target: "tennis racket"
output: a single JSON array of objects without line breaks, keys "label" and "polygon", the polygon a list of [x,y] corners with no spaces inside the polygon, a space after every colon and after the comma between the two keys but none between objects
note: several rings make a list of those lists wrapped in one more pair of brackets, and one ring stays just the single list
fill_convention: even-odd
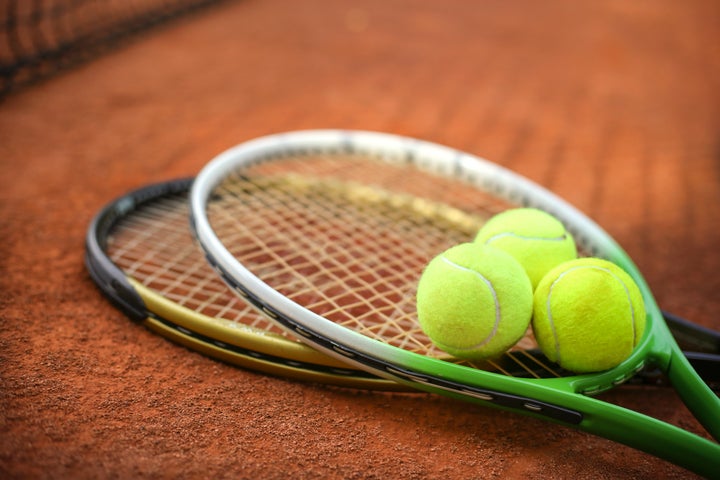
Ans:
[{"label": "tennis racket", "polygon": [[[191,227],[210,264],[234,292],[257,307],[268,318],[313,347],[371,373],[426,391],[444,394],[573,426],[661,457],[705,476],[720,473],[720,447],[717,443],[654,418],[603,401],[591,396],[625,382],[649,364],[665,372],[685,403],[712,436],[720,438],[720,400],[695,372],[669,331],[647,285],[634,264],[610,236],[587,217],[545,189],[501,167],[471,155],[422,141],[380,133],[321,130],[280,134],[249,141],[219,155],[203,168],[193,185],[190,198]],[[484,363],[447,361],[420,330],[415,313],[415,287],[426,262],[448,247],[473,239],[477,222],[514,206],[532,206],[549,212],[563,221],[584,254],[609,259],[624,268],[640,285],[648,313],[646,332],[632,355],[616,368],[596,374],[576,375],[559,369],[549,361],[528,355],[527,363],[541,364],[542,376],[533,367],[522,377],[487,371]],[[514,348],[518,357],[537,346],[529,335]]]},{"label": "tennis racket", "polygon": [[368,389],[410,390],[398,383],[369,374],[361,370],[348,368],[346,364],[291,339],[246,303],[233,296],[206,262],[194,243],[188,227],[188,191],[193,179],[181,179],[137,189],[109,203],[94,217],[87,231],[85,265],[92,279],[109,300],[130,318],[143,324],[154,332],[195,351],[240,367],[278,376],[333,385]]},{"label": "tennis racket", "polygon": [[[151,330],[193,350],[237,366],[293,379],[355,388],[412,391],[409,387],[353,368],[304,345],[286,335],[247,304],[232,294],[205,261],[204,257],[194,244],[188,226],[188,192],[193,179],[182,179],[151,185],[134,190],[109,203],[93,219],[87,231],[86,264],[92,278],[108,298],[132,319],[145,324]],[[694,350],[686,353],[697,369],[705,369],[705,381],[720,388],[720,334],[674,317],[668,323],[681,334],[685,331],[687,349]],[[649,368],[636,377],[641,384],[667,385],[666,379],[656,370]],[[498,371],[523,372],[511,354],[495,361]]]}]

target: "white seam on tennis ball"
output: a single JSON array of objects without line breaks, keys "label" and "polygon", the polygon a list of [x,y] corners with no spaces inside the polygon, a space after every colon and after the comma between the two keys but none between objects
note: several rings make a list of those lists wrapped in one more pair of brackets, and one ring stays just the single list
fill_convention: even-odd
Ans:
[{"label": "white seam on tennis ball", "polygon": [[455,263],[443,256],[441,259],[446,263],[451,266],[470,273],[476,276],[484,282],[488,287],[493,297],[495,308],[495,320],[492,331],[483,341],[470,347],[462,348],[452,347],[458,350],[462,351],[469,350],[473,350],[482,347],[490,342],[496,334],[499,327],[501,316],[501,311],[498,296],[491,282],[479,272]]},{"label": "white seam on tennis ball", "polygon": [[484,244],[488,244],[498,239],[505,237],[511,237],[520,239],[525,240],[532,240],[560,242],[564,241],[568,238],[566,233],[556,237],[541,237],[521,235],[513,232],[503,232],[492,236],[485,240]]},{"label": "white seam on tennis ball", "polygon": [[546,301],[547,318],[552,332],[555,346],[555,350],[557,358],[557,363],[561,363],[559,341],[552,316],[552,313],[550,304],[552,295],[552,291],[556,284],[567,274],[575,270],[586,268],[593,268],[608,273],[618,281],[624,288],[630,308],[633,336],[633,345],[635,345],[636,334],[635,315],[634,308],[628,287],[623,280],[610,270],[596,265],[578,265],[565,271],[556,278],[552,283],[548,291],[548,295]]}]

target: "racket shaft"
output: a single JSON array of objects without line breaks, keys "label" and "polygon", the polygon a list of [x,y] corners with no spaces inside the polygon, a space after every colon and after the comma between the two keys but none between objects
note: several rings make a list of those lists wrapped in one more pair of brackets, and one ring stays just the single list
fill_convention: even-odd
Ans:
[{"label": "racket shaft", "polygon": [[582,397],[583,409],[586,414],[580,427],[589,432],[662,458],[708,478],[716,478],[720,472],[720,445],[666,423],[633,411],[588,397]]},{"label": "racket shaft", "polygon": [[[695,380],[693,367],[684,355],[673,354],[667,372],[670,381],[684,402],[700,422],[715,439],[720,439],[720,416],[716,414],[720,409],[720,399],[710,388],[707,384]],[[720,467],[715,473],[720,475]],[[720,450],[717,457],[720,462]]]}]

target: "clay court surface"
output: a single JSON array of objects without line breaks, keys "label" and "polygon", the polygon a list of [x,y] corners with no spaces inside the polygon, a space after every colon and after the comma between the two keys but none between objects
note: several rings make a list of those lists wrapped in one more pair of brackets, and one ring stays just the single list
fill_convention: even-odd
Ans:
[{"label": "clay court surface", "polygon": [[[0,104],[0,472],[3,478],[380,478],[411,479],[470,478],[694,478],[687,471],[640,452],[565,427],[429,394],[365,392],[274,378],[223,364],[174,344],[129,321],[100,295],[83,266],[83,239],[90,219],[104,203],[143,184],[196,174],[208,160],[231,145],[265,134],[305,128],[359,128],[415,136],[466,150],[505,165],[555,191],[603,225],[635,259],[663,308],[705,326],[720,330],[720,5],[713,1],[351,1],[240,0],[223,3],[155,29],[85,64],[9,94]],[[670,388],[621,387],[601,397],[696,432],[704,432]]]}]

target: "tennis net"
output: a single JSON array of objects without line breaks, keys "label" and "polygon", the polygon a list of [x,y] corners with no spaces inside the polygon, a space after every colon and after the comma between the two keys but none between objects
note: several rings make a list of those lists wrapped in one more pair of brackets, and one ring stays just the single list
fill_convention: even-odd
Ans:
[{"label": "tennis net", "polygon": [[21,87],[88,60],[141,32],[179,16],[187,14],[224,0],[0,0],[0,98]]}]

